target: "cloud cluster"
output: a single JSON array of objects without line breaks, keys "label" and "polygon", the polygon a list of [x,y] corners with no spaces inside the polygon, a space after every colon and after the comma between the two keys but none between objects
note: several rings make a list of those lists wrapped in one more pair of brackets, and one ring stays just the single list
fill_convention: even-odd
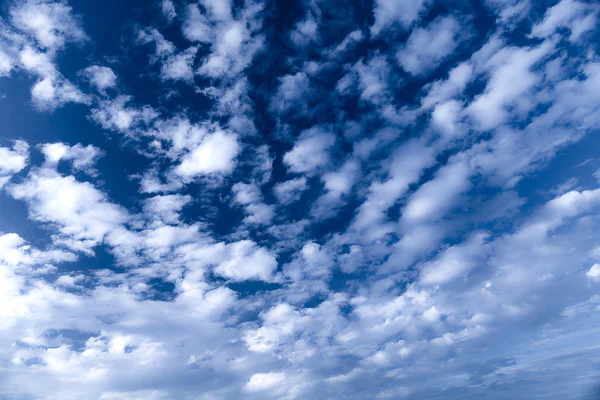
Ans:
[{"label": "cloud cluster", "polygon": [[[0,361],[3,366],[0,391],[6,399],[235,399],[392,398],[396,399],[553,398],[583,397],[595,385],[600,274],[598,160],[592,151],[600,125],[600,77],[596,25],[600,10],[594,3],[572,0],[544,4],[522,0],[489,0],[476,10],[424,1],[377,0],[363,4],[340,1],[299,1],[290,6],[246,0],[157,1],[140,21],[123,21],[120,42],[112,54],[97,54],[88,47],[97,40],[99,49],[112,48],[84,31],[92,9],[60,0],[28,0],[9,3],[0,18],[0,77],[19,89],[31,79],[32,106],[46,118],[61,117],[61,127],[90,127],[89,132],[52,132],[59,140],[6,129],[0,149],[0,204],[8,210],[0,220]],[[11,221],[21,218],[18,233]]]}]

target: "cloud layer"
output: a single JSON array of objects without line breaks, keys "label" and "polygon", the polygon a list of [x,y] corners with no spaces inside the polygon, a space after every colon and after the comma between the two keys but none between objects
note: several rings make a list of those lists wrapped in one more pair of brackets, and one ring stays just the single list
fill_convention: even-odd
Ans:
[{"label": "cloud layer", "polygon": [[104,5],[106,13],[64,0],[12,0],[0,14],[0,72],[4,125],[0,146],[0,353],[2,398],[11,399],[394,399],[546,399],[591,397],[597,382],[600,264],[597,136],[600,126],[599,7],[592,2],[564,0],[541,4],[525,0],[487,1],[477,6],[413,0],[259,2],[252,0],[157,1],[147,7]]}]

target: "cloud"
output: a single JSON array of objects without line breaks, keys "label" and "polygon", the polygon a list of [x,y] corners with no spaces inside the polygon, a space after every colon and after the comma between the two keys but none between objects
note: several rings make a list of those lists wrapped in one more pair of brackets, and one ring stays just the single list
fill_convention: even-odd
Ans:
[{"label": "cloud", "polygon": [[95,174],[94,165],[97,159],[103,155],[102,150],[90,145],[84,147],[80,144],[69,146],[63,143],[51,143],[49,144],[43,144],[41,149],[45,157],[47,167],[55,168],[61,160],[68,160],[72,161],[72,165],[75,170],[81,170],[93,175]]},{"label": "cloud", "polygon": [[120,95],[115,98],[100,101],[95,107],[91,109],[91,118],[105,129],[118,131],[126,133],[139,124],[146,124],[153,120],[157,117],[157,112],[147,105],[139,108],[126,106],[132,100],[131,96]]},{"label": "cloud", "polygon": [[87,40],[87,36],[80,27],[80,23],[77,17],[72,14],[72,8],[62,1],[39,0],[29,0],[14,5],[10,10],[11,22],[14,26],[30,35],[35,39],[39,46],[46,49],[51,52],[62,49],[67,42],[81,42]]},{"label": "cloud", "polygon": [[13,175],[23,170],[27,165],[29,157],[29,145],[23,141],[15,141],[12,149],[4,147],[0,147],[0,189],[8,182]]},{"label": "cloud", "polygon": [[[90,254],[95,246],[101,243],[108,237],[116,238],[123,225],[129,218],[126,212],[120,207],[112,203],[107,199],[106,195],[87,182],[79,182],[72,176],[63,176],[51,168],[42,168],[31,171],[24,182],[13,185],[8,188],[10,194],[16,199],[27,202],[31,219],[44,223],[55,224],[58,229],[58,234],[52,238],[57,243],[61,243],[74,250]],[[51,148],[46,145],[45,150],[47,154],[52,154]]]},{"label": "cloud", "polygon": [[305,19],[301,21],[296,24],[296,28],[292,31],[290,37],[293,43],[297,46],[301,47],[305,46],[318,38],[318,24],[313,14],[312,13],[308,13]]},{"label": "cloud", "polygon": [[274,216],[273,206],[268,205],[263,202],[263,197],[257,185],[238,182],[232,186],[232,190],[234,197],[234,203],[244,206],[245,211],[247,215],[243,221],[248,224],[269,224]]},{"label": "cloud", "polygon": [[117,77],[111,68],[103,66],[93,65],[86,68],[81,72],[84,77],[89,80],[92,85],[100,92],[104,93],[106,89],[111,88],[115,88],[117,84]]},{"label": "cloud", "polygon": [[194,76],[193,64],[196,57],[197,47],[191,47],[175,55],[168,57],[161,66],[161,77],[164,79],[192,81]]},{"label": "cloud", "polygon": [[275,185],[274,192],[279,202],[280,203],[286,205],[294,202],[299,200],[301,195],[307,188],[307,181],[305,177],[301,177],[281,182]]},{"label": "cloud", "polygon": [[273,388],[282,383],[285,379],[285,373],[269,372],[271,373],[259,373],[252,375],[246,385],[246,390],[251,392],[268,390]]},{"label": "cloud", "polygon": [[600,278],[600,264],[595,264],[586,272],[586,276],[591,279],[594,280],[599,280]]},{"label": "cloud", "polygon": [[[1,217],[0,268],[2,394],[8,398],[112,399],[237,398],[518,398],[523,393],[539,399],[580,396],[592,382],[597,338],[600,192],[595,181],[594,134],[600,126],[600,70],[591,28],[599,12],[594,3],[564,0],[552,5],[517,0],[486,0],[484,14],[469,9],[449,10],[427,1],[378,0],[371,4],[306,2],[286,15],[255,1],[198,0],[191,5],[163,0],[124,23],[135,31],[108,54],[107,27],[120,32],[121,20],[108,24],[81,5],[81,18],[63,1],[28,1],[9,4],[0,26],[0,76],[9,81],[2,99],[9,115],[28,116],[6,127],[0,154]],[[17,94],[32,81],[34,107],[45,112],[36,116]],[[89,41],[81,27],[92,17],[98,20]],[[110,130],[106,135],[84,135],[87,128]],[[87,84],[80,89],[70,79],[77,73]],[[51,112],[71,101],[81,105]],[[121,52],[133,41],[134,55]],[[151,65],[139,67],[144,55]]]},{"label": "cloud", "polygon": [[169,195],[157,195],[150,198],[145,201],[145,212],[153,219],[158,218],[163,222],[169,224],[176,224],[180,222],[180,213],[183,208],[192,201],[192,197],[188,195],[173,194]]},{"label": "cloud", "polygon": [[568,40],[577,41],[581,35],[593,29],[596,23],[598,11],[597,7],[592,7],[587,4],[572,0],[563,0],[547,10],[542,21],[532,27],[531,35],[535,37],[547,38],[558,29],[563,28],[568,28],[571,32]]},{"label": "cloud", "polygon": [[371,33],[376,36],[385,29],[397,22],[401,27],[405,29],[420,18],[421,13],[423,13],[429,5],[429,0],[408,1],[404,0],[376,0],[373,13],[374,13],[375,21],[371,28]]},{"label": "cloud", "polygon": [[335,136],[331,133],[327,132],[320,128],[311,128],[300,135],[293,148],[284,155],[283,160],[291,172],[300,173],[311,173],[319,168],[328,164],[330,159],[329,150],[335,145]]},{"label": "cloud", "polygon": [[172,22],[173,20],[177,15],[177,14],[174,3],[170,0],[162,0],[160,4],[161,4],[161,10],[167,21]]},{"label": "cloud", "polygon": [[279,85],[276,94],[271,99],[270,108],[273,110],[281,113],[291,108],[302,104],[303,97],[310,93],[310,82],[306,73],[302,72],[297,72],[296,74],[283,76],[279,78]]},{"label": "cloud", "polygon": [[184,178],[193,178],[199,175],[206,174],[221,173],[226,174],[231,172],[235,165],[235,159],[240,151],[240,147],[236,135],[218,130],[204,137],[198,146],[185,156],[182,161],[174,170],[176,174]]},{"label": "cloud", "polygon": [[[507,106],[522,107],[527,111],[531,105],[527,100],[527,95],[540,80],[540,76],[532,71],[533,66],[550,52],[554,46],[551,42],[545,42],[534,48],[523,48],[505,47],[499,51],[486,61],[484,67],[490,75],[485,91],[480,95],[476,97],[466,110],[479,124],[481,130],[487,130],[496,127],[504,122],[509,116],[506,110]],[[508,85],[508,81],[520,81],[520,86]]]},{"label": "cloud", "polygon": [[404,70],[416,76],[427,74],[435,69],[441,62],[452,54],[466,34],[465,29],[454,17],[443,17],[435,20],[425,28],[416,29],[412,31],[405,45],[396,54],[397,60]]},{"label": "cloud", "polygon": [[445,212],[454,205],[459,195],[471,187],[469,179],[471,172],[466,164],[458,160],[441,168],[436,174],[435,178],[422,185],[409,199],[402,213],[402,221],[408,224],[418,223],[422,223],[426,221],[435,221],[442,217]]},{"label": "cloud", "polygon": [[233,243],[228,246],[229,256],[226,260],[220,263],[215,267],[214,272],[219,275],[236,281],[253,280],[271,281],[273,272],[277,269],[277,259],[265,249],[257,246],[254,242],[247,240]]}]

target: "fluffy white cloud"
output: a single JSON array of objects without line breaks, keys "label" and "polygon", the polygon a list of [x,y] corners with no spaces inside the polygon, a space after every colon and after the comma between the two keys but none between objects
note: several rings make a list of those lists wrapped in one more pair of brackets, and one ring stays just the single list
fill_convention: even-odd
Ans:
[{"label": "fluffy white cloud", "polygon": [[24,2],[17,3],[10,9],[11,20],[12,24],[19,29],[31,35],[37,42],[42,47],[52,51],[59,50],[68,42],[80,42],[88,39],[80,26],[80,22],[72,13],[72,8],[68,6],[65,2],[46,0],[28,0]]},{"label": "fluffy white cloud", "polygon": [[0,147],[0,187],[1,189],[10,179],[13,175],[24,169],[27,165],[29,154],[29,147],[27,143],[23,141],[16,141],[12,149]]},{"label": "fluffy white cloud", "polygon": [[239,182],[233,185],[232,190],[234,197],[234,203],[244,206],[245,211],[247,215],[244,219],[244,222],[250,224],[266,224],[270,223],[274,215],[273,206],[268,205],[263,202],[263,197],[258,186],[255,184],[247,184]]},{"label": "fluffy white cloud", "polygon": [[166,223],[175,224],[179,222],[181,209],[182,210],[192,199],[190,195],[173,194],[169,195],[157,195],[146,200],[145,205],[145,210],[151,219],[158,218]]},{"label": "fluffy white cloud", "polygon": [[[22,229],[22,233],[0,233],[0,362],[4,368],[0,390],[6,398],[114,399],[223,398],[438,398],[441,392],[448,399],[511,397],[560,398],[578,395],[592,385],[600,299],[597,293],[600,257],[597,237],[600,195],[591,176],[599,165],[593,154],[593,134],[600,126],[600,68],[590,33],[599,9],[593,3],[564,0],[552,6],[517,0],[486,0],[484,5],[496,23],[490,26],[465,7],[448,15],[429,1],[375,0],[372,27],[355,25],[366,9],[345,4],[310,2],[294,12],[292,24],[274,25],[270,9],[253,1],[200,0],[190,5],[160,0],[150,12],[160,13],[149,28],[133,28],[137,45],[134,64],[83,46],[74,53],[65,45],[85,40],[80,21],[63,1],[25,1],[7,6],[10,16],[0,23],[0,75],[17,77],[6,94],[9,109],[24,106],[10,100],[25,75],[31,75],[37,107],[48,111],[69,101],[91,104],[91,121],[117,134],[82,136],[80,145],[61,127],[82,129],[88,121],[70,114],[86,107],[67,107],[55,115],[42,114],[47,136],[32,136],[26,119],[7,125],[6,136],[34,138],[30,149],[22,140],[0,147],[0,183],[3,187],[1,229]],[[74,65],[93,65],[80,73],[98,92],[87,96],[70,82],[72,69],[60,70],[72,56]],[[94,170],[111,164],[95,162],[104,153],[114,157],[121,145],[137,152],[135,158],[118,161],[124,170]],[[99,64],[117,65],[132,95],[126,95],[113,73]],[[140,70],[136,58],[149,50],[150,67]],[[475,25],[478,29],[468,46],[457,47]],[[24,222],[14,202],[22,202],[30,221]],[[580,145],[556,154],[571,143],[582,140]],[[26,23],[13,10],[26,10]]]},{"label": "fluffy white cloud", "polygon": [[452,54],[466,33],[464,31],[465,27],[460,24],[454,17],[444,17],[434,20],[428,27],[413,30],[410,35],[405,45],[396,54],[399,63],[404,70],[414,75],[422,75],[430,72],[436,68],[443,60]]},{"label": "fluffy white cloud", "polygon": [[312,128],[302,133],[294,145],[294,147],[284,155],[283,160],[291,172],[302,173],[311,173],[319,168],[328,164],[330,159],[329,150],[334,146],[336,139],[334,134],[325,131],[319,128]]},{"label": "fluffy white cloud", "polygon": [[166,19],[170,22],[177,16],[177,14],[174,3],[170,0],[162,0],[161,5],[161,10]]},{"label": "fluffy white cloud", "polygon": [[469,180],[471,173],[468,166],[463,162],[458,159],[456,162],[450,163],[439,170],[434,179],[422,185],[409,199],[402,213],[402,221],[408,224],[417,223],[422,223],[426,221],[435,221],[442,217],[445,212],[454,205],[459,195],[471,187],[471,184]]},{"label": "fluffy white cloud", "polygon": [[198,146],[185,156],[180,164],[175,169],[175,173],[184,178],[193,178],[199,175],[219,173],[227,174],[231,172],[235,165],[235,160],[239,152],[241,147],[235,134],[228,133],[218,130],[203,138]]},{"label": "fluffy white cloud", "polygon": [[[533,106],[526,96],[535,85],[540,82],[541,77],[532,70],[536,63],[546,56],[553,48],[553,43],[545,42],[534,48],[526,48],[504,47],[485,62],[484,68],[490,75],[485,91],[480,95],[467,107],[466,111],[479,123],[480,129],[485,130],[492,129],[503,123],[509,116],[506,107],[511,106],[517,109],[521,108],[527,111]],[[510,85],[509,82],[519,81],[520,85]]]},{"label": "fluffy white cloud", "polygon": [[566,28],[571,31],[570,40],[577,41],[581,35],[588,31],[593,30],[597,20],[598,9],[593,7],[588,4],[572,0],[563,0],[547,10],[542,21],[533,26],[531,32],[532,36],[539,37],[548,37],[560,28]]},{"label": "fluffy white cloud", "polygon": [[226,260],[220,263],[215,267],[214,272],[219,275],[236,281],[251,280],[257,280],[268,281],[272,280],[272,276],[277,267],[277,259],[265,249],[257,246],[253,241],[246,240],[229,244],[228,249],[229,255]]},{"label": "fluffy white cloud", "polygon": [[150,107],[146,106],[139,108],[126,106],[131,100],[131,96],[120,95],[113,99],[100,101],[91,111],[91,118],[106,129],[126,132],[137,125],[147,123],[151,121],[157,117],[157,113]]},{"label": "fluffy white cloud", "polygon": [[397,23],[403,28],[408,28],[414,22],[420,18],[421,13],[423,13],[429,5],[429,0],[418,0],[414,1],[406,0],[376,0],[374,7],[375,22],[371,28],[372,34],[377,35],[383,30],[391,26],[392,24]]},{"label": "fluffy white cloud", "polygon": [[94,85],[96,89],[102,92],[109,88],[115,88],[117,84],[117,77],[111,68],[97,65],[93,65],[86,68],[82,71],[82,75],[88,79],[92,85]]},{"label": "fluffy white cloud", "polygon": [[108,236],[116,240],[123,225],[129,218],[126,212],[120,207],[110,202],[105,195],[88,182],[79,182],[72,176],[62,176],[51,168],[44,168],[31,171],[26,180],[9,188],[10,194],[16,199],[28,202],[30,218],[43,223],[54,224],[58,227],[58,235],[54,236],[54,241],[65,245],[73,249],[91,253],[93,248]]},{"label": "fluffy white cloud", "polygon": [[600,280],[600,264],[595,264],[586,272],[586,276],[591,279],[594,280]]},{"label": "fluffy white cloud", "polygon": [[47,166],[55,168],[58,163],[62,160],[68,160],[72,161],[72,165],[75,170],[82,170],[88,173],[94,174],[95,172],[93,168],[96,161],[103,154],[101,150],[93,146],[89,145],[84,147],[79,143],[73,146],[69,146],[63,143],[52,143],[50,144],[43,144],[41,150],[45,157]]},{"label": "fluffy white cloud", "polygon": [[191,47],[179,53],[166,58],[161,67],[161,75],[163,79],[192,81],[194,76],[193,65],[197,51],[197,47]]},{"label": "fluffy white cloud", "polygon": [[286,205],[294,202],[298,200],[302,194],[307,188],[307,181],[305,177],[301,177],[278,183],[274,188],[274,192],[277,198],[280,203]]},{"label": "fluffy white cloud", "polygon": [[249,392],[262,391],[272,389],[281,384],[285,379],[285,373],[281,372],[271,372],[267,373],[259,373],[252,375],[250,379],[246,385],[246,390],[251,391]]}]

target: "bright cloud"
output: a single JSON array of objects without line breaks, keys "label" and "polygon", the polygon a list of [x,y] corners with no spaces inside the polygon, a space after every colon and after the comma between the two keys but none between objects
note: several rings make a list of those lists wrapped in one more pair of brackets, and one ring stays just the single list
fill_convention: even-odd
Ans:
[{"label": "bright cloud", "polygon": [[485,0],[480,7],[452,7],[431,1],[377,0],[370,2],[303,1],[281,2],[203,0],[189,1],[159,0],[142,10],[129,0],[96,4],[63,0],[13,0],[0,9],[0,282],[0,392],[5,399],[355,399],[588,398],[597,383],[600,263],[600,199],[597,133],[600,129],[600,71],[596,29],[600,8],[590,1]]}]

